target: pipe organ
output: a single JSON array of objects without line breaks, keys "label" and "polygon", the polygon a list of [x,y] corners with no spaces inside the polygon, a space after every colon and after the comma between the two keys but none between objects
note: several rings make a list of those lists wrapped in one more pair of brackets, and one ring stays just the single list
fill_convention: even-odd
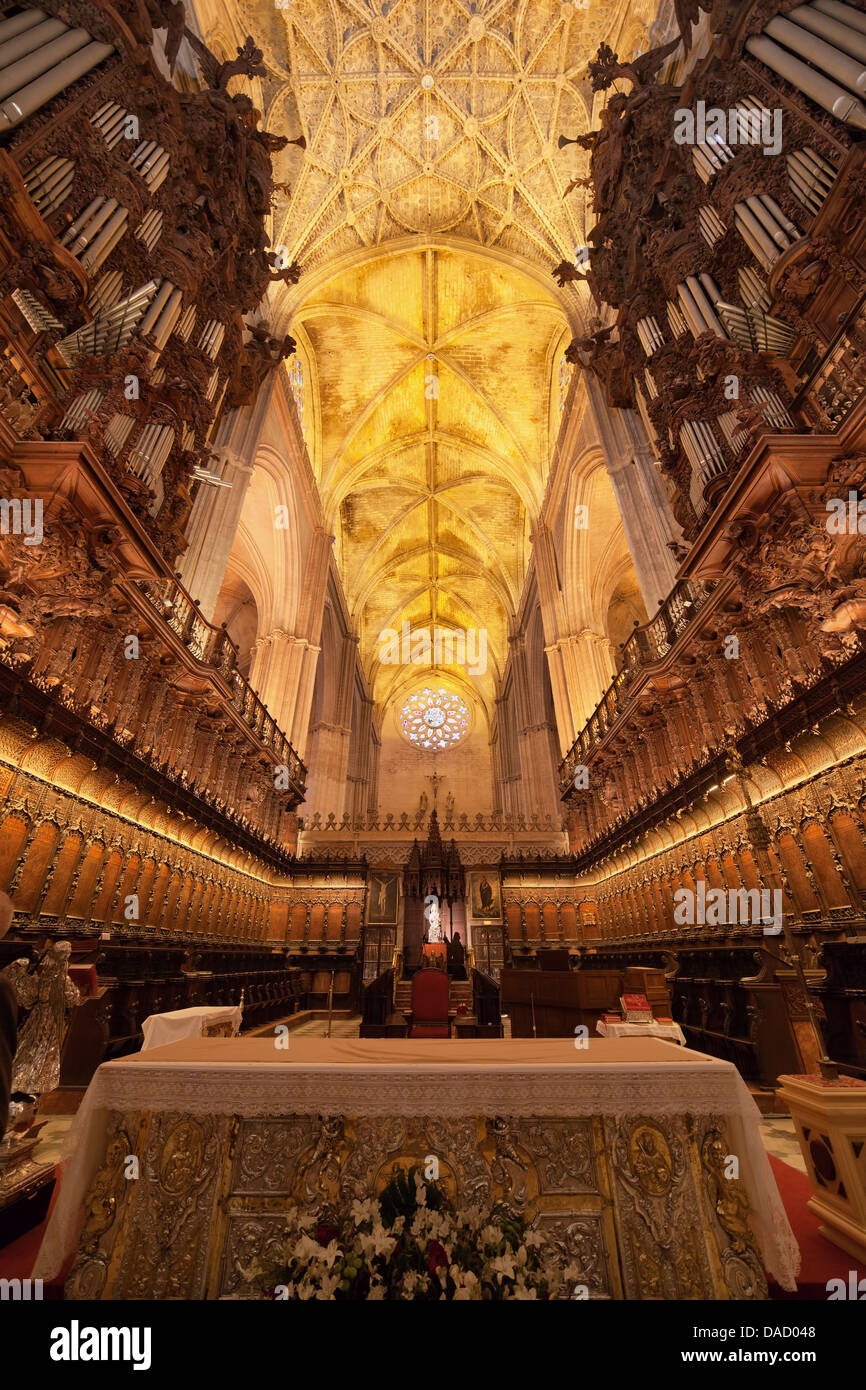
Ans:
[{"label": "pipe organ", "polygon": [[[760,982],[786,998],[792,1039],[806,1017],[790,974],[798,957],[816,994],[834,998],[835,1055],[856,1075],[866,1071],[856,1020],[862,992],[836,1003],[844,957],[855,981],[863,969],[851,940],[864,931],[866,746],[866,571],[859,515],[866,507],[866,227],[862,215],[866,179],[861,132],[866,126],[866,11],[839,0],[811,0],[789,9],[779,4],[714,6],[705,56],[657,67],[654,80],[638,82],[631,68],[603,49],[589,69],[595,90],[604,92],[618,75],[633,81],[629,96],[614,95],[590,145],[596,216],[587,281],[604,331],[575,347],[576,359],[597,376],[612,407],[638,409],[657,452],[657,464],[683,532],[677,584],[655,614],[622,644],[620,669],[560,766],[575,866],[597,908],[588,944],[634,959],[675,951],[682,966],[673,995],[679,1019],[699,1046],[733,1058],[754,1078],[773,1070],[759,1042]],[[746,979],[739,952],[766,946],[756,924],[684,924],[675,917],[676,894],[770,886],[780,894],[787,955]],[[672,138],[691,111],[693,140]]]},{"label": "pipe organ", "polygon": [[[4,522],[0,540],[0,886],[12,896],[17,914],[8,950],[36,949],[44,933],[123,936],[126,951],[159,938],[179,962],[197,941],[222,945],[217,969],[265,970],[269,936],[283,930],[281,895],[295,842],[295,808],[303,798],[306,770],[285,735],[237,667],[237,652],[226,631],[206,621],[176,576],[191,507],[203,480],[229,382],[235,409],[253,401],[240,388],[247,366],[245,315],[258,306],[271,279],[262,213],[271,184],[271,153],[285,142],[261,132],[249,98],[228,96],[224,69],[203,49],[198,78],[163,75],[171,65],[155,30],[169,31],[171,5],[88,6],[82,28],[67,24],[63,4],[48,0],[39,8],[2,7],[0,18],[0,472]],[[255,75],[260,59],[249,41],[231,70]],[[177,982],[163,997],[193,1003],[201,992]],[[138,1008],[124,1005],[123,1035],[134,1034]],[[263,379],[258,356],[253,389]]]}]

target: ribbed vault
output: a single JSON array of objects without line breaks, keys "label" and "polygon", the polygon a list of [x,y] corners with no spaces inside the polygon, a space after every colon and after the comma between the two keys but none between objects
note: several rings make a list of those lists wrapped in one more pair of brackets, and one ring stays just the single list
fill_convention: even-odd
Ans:
[{"label": "ribbed vault", "polygon": [[485,631],[488,669],[471,680],[488,706],[506,657],[509,619],[517,609],[529,552],[529,528],[540,507],[558,411],[552,402],[560,350],[568,335],[563,309],[535,277],[464,247],[419,244],[379,253],[322,284],[301,307],[291,324],[314,368],[322,433],[313,450],[326,516],[337,537],[337,553],[350,610],[358,624],[362,656],[379,702],[387,703],[408,673],[401,667],[379,664],[382,630],[438,626]]},{"label": "ribbed vault", "polygon": [[[602,41],[642,43],[634,8],[620,0],[228,0],[233,31],[254,34],[268,70],[253,92],[269,130],[306,141],[277,155],[278,191],[270,227],[273,245],[302,269],[297,284],[274,286],[268,313],[273,329],[296,337],[305,374],[307,439],[363,660],[381,712],[423,673],[379,662],[383,629],[447,627],[485,632],[487,669],[470,676],[464,668],[441,673],[479,696],[492,723],[497,680],[504,670],[558,424],[558,373],[562,351],[580,322],[582,285],[557,290],[550,271],[561,259],[573,260],[586,235],[586,191],[573,183],[588,172],[587,154],[572,143],[560,150],[557,137],[589,129],[593,101],[586,66]],[[219,0],[199,0],[204,27],[214,29]]]},{"label": "ribbed vault", "polygon": [[594,0],[566,3],[555,0],[285,0],[280,7],[242,0],[237,9],[264,52],[269,75],[266,106],[268,127],[307,139],[303,160],[287,157],[288,194],[275,211],[275,237],[307,271],[355,248],[379,246],[410,233],[449,233],[515,253],[548,269],[584,242],[584,190],[563,197],[573,177],[586,172],[586,155],[574,146],[558,149],[558,135],[587,130],[592,99],[585,67],[601,41],[613,37],[623,5]]}]

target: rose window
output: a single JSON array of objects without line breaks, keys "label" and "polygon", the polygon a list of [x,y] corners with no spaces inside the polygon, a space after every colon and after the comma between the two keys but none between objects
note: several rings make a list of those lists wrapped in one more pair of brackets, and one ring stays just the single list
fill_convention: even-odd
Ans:
[{"label": "rose window", "polygon": [[417,747],[434,750],[443,750],[454,746],[464,738],[469,730],[469,708],[459,695],[442,687],[427,686],[417,690],[404,700],[399,709],[397,717],[398,726],[405,737]]}]

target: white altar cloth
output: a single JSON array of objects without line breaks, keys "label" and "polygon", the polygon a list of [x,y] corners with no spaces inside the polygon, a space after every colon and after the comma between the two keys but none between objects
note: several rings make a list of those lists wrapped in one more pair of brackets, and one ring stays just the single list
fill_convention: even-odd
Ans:
[{"label": "white altar cloth", "polygon": [[679,1024],[672,1022],[668,1024],[661,1023],[656,1020],[650,1023],[631,1023],[623,1021],[619,1023],[607,1024],[600,1019],[597,1024],[597,1032],[603,1037],[629,1037],[650,1036],[677,1042],[685,1047],[686,1039]]},{"label": "white altar cloth", "polygon": [[192,1007],[151,1015],[146,1018],[142,1026],[143,1042],[141,1051],[157,1048],[188,1038],[202,1037],[207,1026],[228,1022],[232,1023],[235,1035],[239,1032],[243,1015],[240,1006],[210,1006]]},{"label": "white altar cloth", "polygon": [[33,1270],[33,1278],[53,1279],[76,1249],[87,1187],[103,1159],[108,1114],[160,1109],[179,1113],[260,1116],[299,1114],[366,1116],[513,1116],[722,1115],[749,1199],[752,1225],[767,1270],[784,1289],[795,1290],[800,1255],[760,1135],[758,1109],[733,1064],[656,1038],[589,1039],[586,1047],[576,1047],[573,1039],[326,1039],[290,1037],[288,1051],[277,1049],[274,1037],[193,1039],[103,1064],[93,1078],[64,1145],[60,1191]]}]

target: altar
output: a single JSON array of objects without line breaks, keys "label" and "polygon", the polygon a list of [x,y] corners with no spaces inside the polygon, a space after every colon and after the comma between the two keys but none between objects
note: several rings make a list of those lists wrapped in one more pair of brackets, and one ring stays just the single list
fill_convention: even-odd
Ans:
[{"label": "altar", "polygon": [[95,1075],[68,1138],[60,1191],[33,1273],[50,1280],[74,1257],[66,1283],[67,1299],[216,1299],[237,1293],[243,1267],[280,1238],[284,1214],[292,1203],[319,1210],[380,1192],[397,1168],[436,1159],[445,1194],[454,1205],[504,1203],[541,1231],[594,1299],[758,1299],[766,1297],[765,1269],[786,1289],[794,1289],[799,1256],[760,1137],[756,1107],[733,1065],[655,1038],[593,1040],[580,1049],[569,1039],[497,1040],[343,1040],[300,1037],[283,1052],[268,1038],[190,1039],[102,1065]]},{"label": "altar", "polygon": [[150,1015],[142,1023],[142,1051],[152,1050],[189,1037],[235,1036],[239,1033],[243,1017],[242,1007],[238,1006],[221,1006],[191,1007]]}]

